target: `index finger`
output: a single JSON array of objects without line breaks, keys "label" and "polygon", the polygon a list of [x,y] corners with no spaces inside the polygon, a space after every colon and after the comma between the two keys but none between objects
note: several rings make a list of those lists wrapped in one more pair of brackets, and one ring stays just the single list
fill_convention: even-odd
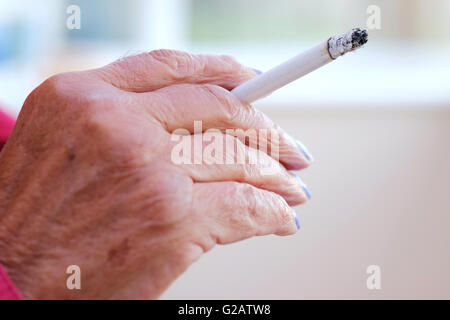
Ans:
[{"label": "index finger", "polygon": [[197,84],[208,83],[215,84],[230,90],[242,83],[256,76],[256,72],[252,69],[242,65],[233,58],[225,55],[196,55],[181,51],[169,50],[156,50],[118,60],[104,67],[94,70],[94,72],[104,80],[114,86],[127,91],[138,92],[146,92],[151,91],[177,83],[193,83]]}]

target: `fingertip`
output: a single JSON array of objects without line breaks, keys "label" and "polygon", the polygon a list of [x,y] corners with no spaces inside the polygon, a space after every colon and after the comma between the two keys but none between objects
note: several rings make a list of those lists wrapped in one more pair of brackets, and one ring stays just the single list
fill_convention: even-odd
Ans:
[{"label": "fingertip", "polygon": [[314,158],[308,149],[301,141],[297,140],[295,140],[296,144],[298,148],[304,156],[308,161],[310,164],[314,162]]},{"label": "fingertip", "polygon": [[280,143],[279,154],[280,162],[289,170],[300,170],[308,168],[312,164],[313,158],[311,154],[307,148],[299,141],[295,139],[290,135],[286,132],[280,128],[279,130],[280,134]]},{"label": "fingertip", "polygon": [[300,222],[296,212],[293,208],[291,208],[293,213],[293,215],[297,229],[298,231],[300,228]]},{"label": "fingertip", "polygon": [[284,165],[287,170],[302,170],[308,168],[311,164],[302,152],[301,153],[295,144],[286,143],[284,148],[280,148],[279,156],[280,162]]},{"label": "fingertip", "polygon": [[292,207],[290,207],[291,213],[291,217],[288,223],[282,226],[281,227],[275,234],[279,236],[284,236],[293,235],[297,233],[297,232],[300,228],[300,221],[295,211]]},{"label": "fingertip", "polygon": [[293,173],[292,173],[298,183],[302,189],[304,193],[308,199],[311,199],[311,193],[309,188],[308,187],[299,176]]}]

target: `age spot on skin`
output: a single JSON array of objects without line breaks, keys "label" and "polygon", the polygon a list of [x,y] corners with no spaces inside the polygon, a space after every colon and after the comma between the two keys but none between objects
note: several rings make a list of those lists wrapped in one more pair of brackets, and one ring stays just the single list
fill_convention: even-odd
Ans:
[{"label": "age spot on skin", "polygon": [[72,162],[74,161],[76,157],[76,153],[72,150],[69,150],[68,153],[68,159],[71,163]]},{"label": "age spot on skin", "polygon": [[108,261],[112,262],[113,261],[116,263],[120,263],[124,262],[127,255],[130,249],[129,240],[128,238],[125,238],[120,244],[114,247],[108,251]]}]

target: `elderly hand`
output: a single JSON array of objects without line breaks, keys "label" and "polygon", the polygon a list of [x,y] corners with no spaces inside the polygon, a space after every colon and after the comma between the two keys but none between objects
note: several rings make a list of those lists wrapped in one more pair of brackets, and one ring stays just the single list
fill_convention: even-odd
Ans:
[{"label": "elderly hand", "polygon": [[[306,194],[294,176],[287,171],[305,168],[310,163],[291,138],[261,112],[237,100],[228,90],[255,76],[255,72],[226,56],[193,55],[181,52],[161,50],[123,59],[99,69],[61,74],[49,78],[31,93],[24,104],[14,130],[0,156],[0,261],[25,298],[156,298],[203,253],[209,250],[216,244],[226,244],[254,236],[271,234],[288,235],[296,232],[294,212],[289,206],[306,202]],[[172,160],[175,143],[171,132],[183,127],[193,133],[195,120],[202,120],[202,129],[218,128],[223,139],[232,139],[237,149],[249,156],[255,152],[246,142],[225,133],[225,128],[256,129],[274,129],[279,135],[279,162],[264,153],[262,162],[275,164],[273,174],[261,174],[261,161],[255,164],[179,164]],[[66,268],[70,265],[78,265],[81,270],[81,290],[68,290]],[[195,135],[188,135],[186,139],[194,139]]]}]

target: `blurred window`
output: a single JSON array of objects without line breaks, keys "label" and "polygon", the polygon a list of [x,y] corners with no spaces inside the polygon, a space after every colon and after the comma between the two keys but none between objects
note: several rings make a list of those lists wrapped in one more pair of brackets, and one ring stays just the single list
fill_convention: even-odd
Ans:
[{"label": "blurred window", "polygon": [[[318,42],[356,26],[365,27],[368,16],[367,7],[376,4],[381,10],[381,30],[369,30],[369,42],[364,49],[325,67],[283,88],[261,102],[268,104],[344,106],[387,105],[391,106],[442,103],[449,105],[450,95],[448,78],[450,43],[450,0],[444,0],[302,0],[52,0],[45,0],[45,4],[29,0],[1,0],[0,5],[0,100],[18,110],[29,92],[46,77],[62,71],[84,69],[106,64],[119,57],[158,48],[170,48],[200,53],[231,54],[243,63],[264,71]],[[81,30],[66,29],[67,7],[74,4],[81,8]]]}]

